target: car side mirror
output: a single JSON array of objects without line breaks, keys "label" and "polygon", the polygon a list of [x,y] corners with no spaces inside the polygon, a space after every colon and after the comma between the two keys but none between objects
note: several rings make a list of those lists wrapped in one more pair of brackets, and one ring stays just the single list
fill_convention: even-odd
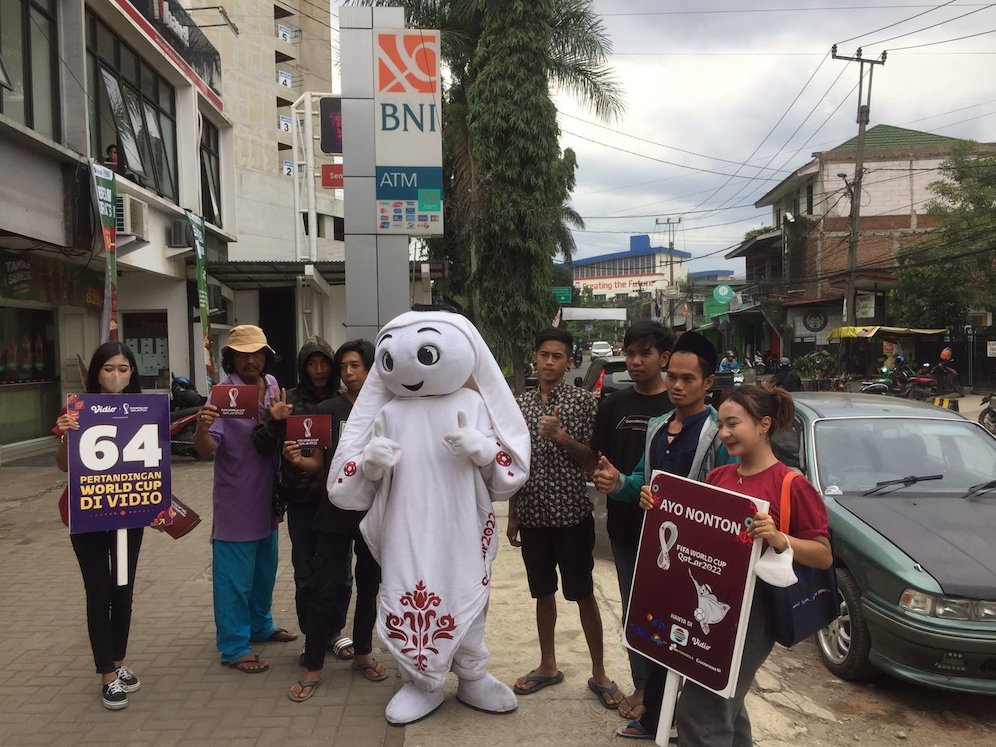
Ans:
[{"label": "car side mirror", "polygon": [[577,387],[582,387],[583,385],[583,377],[579,376],[574,378],[574,385]]}]

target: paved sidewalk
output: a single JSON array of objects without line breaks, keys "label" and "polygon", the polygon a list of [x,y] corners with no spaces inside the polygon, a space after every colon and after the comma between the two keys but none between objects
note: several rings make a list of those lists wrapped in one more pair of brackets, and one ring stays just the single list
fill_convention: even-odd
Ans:
[{"label": "paved sidewalk", "polygon": [[[521,699],[517,713],[503,716],[486,715],[464,707],[455,700],[456,677],[449,678],[447,703],[429,719],[403,729],[389,726],[382,715],[387,702],[400,684],[395,666],[375,637],[375,653],[388,667],[392,677],[384,683],[370,683],[330,656],[326,668],[326,679],[309,702],[296,704],[286,698],[287,687],[303,672],[296,664],[301,642],[260,645],[257,650],[272,666],[266,674],[246,675],[221,667],[215,650],[210,574],[211,464],[182,460],[173,466],[173,491],[201,513],[203,523],[180,541],[147,529],[138,570],[128,662],[143,681],[126,710],[114,712],[102,708],[87,637],[83,588],[76,560],[55,506],[66,479],[45,456],[0,467],[0,565],[4,569],[0,598],[5,634],[0,643],[0,745],[94,744],[109,741],[128,745],[329,744],[349,746],[462,745],[485,733],[490,745],[607,744],[620,719],[616,712],[604,709],[586,688],[591,666],[575,605],[561,601],[558,635],[560,665],[568,679],[561,685]],[[519,552],[503,538],[508,504],[497,505],[502,546],[495,567],[488,630],[493,674],[510,683],[539,663],[532,601],[529,596]],[[596,592],[603,612],[607,669],[625,690],[631,689],[626,659],[619,643],[620,605],[613,564],[601,545],[596,567]],[[274,597],[274,618],[279,625],[296,630],[289,539],[281,528],[281,561]]]}]

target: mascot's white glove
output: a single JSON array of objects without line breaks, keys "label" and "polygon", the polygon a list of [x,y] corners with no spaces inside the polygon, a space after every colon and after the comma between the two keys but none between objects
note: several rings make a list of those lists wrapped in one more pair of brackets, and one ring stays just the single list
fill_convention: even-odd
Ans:
[{"label": "mascot's white glove", "polygon": [[401,446],[396,442],[383,436],[383,423],[378,416],[373,422],[373,437],[363,451],[363,461],[362,468],[365,476],[372,481],[377,481],[381,479],[386,471],[394,467],[399,461],[401,454]]},{"label": "mascot's white glove", "polygon": [[469,427],[466,413],[462,410],[457,413],[458,429],[445,435],[443,440],[448,449],[455,455],[469,457],[477,467],[484,467],[494,460],[497,446],[495,442],[476,429]]}]

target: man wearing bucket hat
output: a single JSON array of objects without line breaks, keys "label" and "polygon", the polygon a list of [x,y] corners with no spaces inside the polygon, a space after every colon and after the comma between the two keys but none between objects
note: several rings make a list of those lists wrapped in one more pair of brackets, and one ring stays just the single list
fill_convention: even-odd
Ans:
[{"label": "man wearing bucket hat", "polygon": [[[272,453],[261,454],[253,447],[252,436],[254,420],[239,418],[220,418],[216,407],[208,402],[199,412],[194,442],[199,455],[215,454],[214,470],[212,546],[213,595],[217,645],[224,665],[245,673],[264,672],[270,667],[252,651],[251,642],[271,640],[281,642],[295,640],[297,635],[277,627],[272,620],[271,607],[277,564],[277,518],[273,510],[273,489],[277,461]],[[283,401],[276,380],[267,373],[276,357],[262,330],[255,325],[237,325],[230,330],[228,343],[222,348],[222,369],[229,375],[220,384],[258,386],[260,415],[275,401]]]}]

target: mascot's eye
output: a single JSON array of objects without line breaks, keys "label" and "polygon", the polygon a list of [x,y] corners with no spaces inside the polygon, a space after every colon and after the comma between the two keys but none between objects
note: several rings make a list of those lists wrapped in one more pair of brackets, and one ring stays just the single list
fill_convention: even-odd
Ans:
[{"label": "mascot's eye", "polygon": [[437,363],[440,357],[440,352],[435,346],[429,345],[422,345],[417,352],[417,358],[420,363],[427,366]]},{"label": "mascot's eye", "polygon": [[382,364],[385,370],[389,372],[393,370],[394,364],[393,358],[389,352],[385,351],[382,357]]}]

